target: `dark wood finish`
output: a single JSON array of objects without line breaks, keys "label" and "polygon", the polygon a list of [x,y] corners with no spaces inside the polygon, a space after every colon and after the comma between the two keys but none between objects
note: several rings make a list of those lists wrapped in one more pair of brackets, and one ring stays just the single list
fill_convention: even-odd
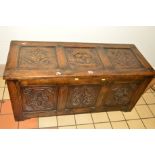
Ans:
[{"label": "dark wood finish", "polygon": [[43,116],[48,116],[83,113],[92,112],[111,111],[115,110],[126,111],[131,111],[140,97],[145,90],[147,86],[155,75],[155,72],[149,63],[145,59],[135,46],[131,44],[112,44],[90,43],[76,43],[54,42],[41,42],[19,41],[11,41],[10,48],[4,74],[4,78],[7,82],[14,114],[16,120],[23,120],[29,118]]},{"label": "dark wood finish", "polygon": [[16,120],[21,120],[23,119],[22,112],[23,112],[22,109],[22,101],[20,87],[19,82],[15,80],[7,80],[7,83],[9,92],[12,105],[14,116]]}]

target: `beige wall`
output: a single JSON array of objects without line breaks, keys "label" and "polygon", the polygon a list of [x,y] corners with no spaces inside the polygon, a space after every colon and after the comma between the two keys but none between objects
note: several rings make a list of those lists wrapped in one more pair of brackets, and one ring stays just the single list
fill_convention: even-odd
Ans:
[{"label": "beige wall", "polygon": [[6,63],[7,53],[8,55],[9,44],[11,40],[19,40],[50,41],[58,41],[87,42],[91,42],[112,43],[132,43],[136,45],[141,52],[143,54],[153,67],[155,67],[155,27],[88,27],[65,27],[61,26],[63,27],[0,27],[0,64],[4,64]]}]

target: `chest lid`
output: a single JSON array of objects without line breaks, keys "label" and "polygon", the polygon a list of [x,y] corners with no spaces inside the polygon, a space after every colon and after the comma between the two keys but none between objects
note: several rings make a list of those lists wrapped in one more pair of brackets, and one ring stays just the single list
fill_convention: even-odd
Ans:
[{"label": "chest lid", "polygon": [[155,75],[154,70],[138,50],[133,44],[111,44],[89,43],[53,42],[42,42],[20,41],[12,41],[10,45],[10,49],[4,74],[4,79],[28,79],[60,77],[85,76],[83,77],[96,76],[134,76],[151,76]]}]

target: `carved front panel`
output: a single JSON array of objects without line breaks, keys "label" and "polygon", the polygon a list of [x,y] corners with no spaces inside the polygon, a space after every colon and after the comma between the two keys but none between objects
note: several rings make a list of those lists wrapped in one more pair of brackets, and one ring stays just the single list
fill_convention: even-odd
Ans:
[{"label": "carved front panel", "polygon": [[106,100],[106,103],[105,101],[104,105],[109,106],[125,106],[129,105],[131,98],[134,93],[137,89],[140,83],[140,82],[125,83],[121,83],[117,82],[119,83],[114,83],[110,89],[111,89],[109,95]]},{"label": "carved front panel", "polygon": [[106,49],[106,53],[109,58],[109,59],[112,64],[114,68],[119,69],[128,69],[132,68],[132,69],[136,68],[134,69],[138,68],[142,68],[142,65],[141,64],[131,50],[132,49]]},{"label": "carved front panel", "polygon": [[100,88],[100,86],[96,85],[85,85],[81,86],[70,86],[69,89],[69,99],[67,104],[67,108],[78,108],[85,107],[94,106],[96,102],[99,92]]},{"label": "carved front panel", "polygon": [[65,48],[65,51],[69,65],[72,69],[79,69],[80,66],[80,69],[93,69],[102,68],[103,66],[101,61],[97,53],[95,48]]},{"label": "carved front panel", "polygon": [[23,102],[24,100],[23,107],[23,111],[26,112],[44,111],[50,110],[54,110],[56,109],[57,97],[57,87],[51,86],[53,87],[24,87],[22,91],[23,91]]},{"label": "carved front panel", "polygon": [[22,69],[40,69],[44,68],[42,69],[49,68],[55,68],[57,67],[57,63],[56,58],[55,48],[49,47],[23,47],[20,49],[19,56],[18,67]]}]

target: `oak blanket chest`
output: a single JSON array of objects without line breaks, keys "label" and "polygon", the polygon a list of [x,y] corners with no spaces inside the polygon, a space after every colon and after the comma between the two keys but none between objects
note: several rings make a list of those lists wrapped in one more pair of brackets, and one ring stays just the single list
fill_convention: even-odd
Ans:
[{"label": "oak blanket chest", "polygon": [[89,43],[46,42],[16,41],[12,41],[10,45],[10,49],[4,74],[4,78],[7,83],[13,110],[15,119],[18,120],[22,120],[33,117],[46,116],[71,114],[107,111],[131,111],[149,83],[155,75],[155,72],[147,61],[133,44],[111,44]]}]

